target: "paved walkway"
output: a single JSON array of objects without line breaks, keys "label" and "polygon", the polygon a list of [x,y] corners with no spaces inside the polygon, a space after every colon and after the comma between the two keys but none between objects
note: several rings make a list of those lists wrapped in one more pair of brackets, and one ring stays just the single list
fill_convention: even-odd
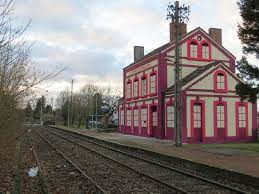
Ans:
[{"label": "paved walkway", "polygon": [[98,138],[115,142],[126,145],[143,148],[147,150],[154,151],[163,154],[181,158],[214,166],[222,168],[247,174],[252,176],[259,177],[259,152],[243,151],[238,149],[224,148],[203,148],[199,146],[195,145],[185,145],[181,148],[176,148],[171,141],[167,140],[162,140],[128,135],[117,133],[107,133],[85,130],[76,131],[91,136]]}]

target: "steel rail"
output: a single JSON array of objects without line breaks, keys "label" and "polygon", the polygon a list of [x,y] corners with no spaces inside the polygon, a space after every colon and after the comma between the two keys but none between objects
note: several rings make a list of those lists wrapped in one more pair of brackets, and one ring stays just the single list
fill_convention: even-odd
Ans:
[{"label": "steel rail", "polygon": [[157,184],[160,184],[165,186],[175,191],[176,191],[187,194],[189,193],[181,188],[174,186],[156,178],[155,177],[144,173],[129,166],[121,162],[106,155],[96,151],[92,149],[87,147],[84,145],[80,143],[75,142],[60,135],[53,132],[47,131],[50,133],[63,139],[79,146],[90,151],[99,155],[110,160],[119,164],[135,172],[136,173],[146,177],[152,180]]},{"label": "steel rail", "polygon": [[[85,139],[89,136],[78,134],[78,136],[73,134],[76,132],[71,132],[66,130],[66,131],[62,129],[60,131],[69,135],[78,139],[80,139],[99,146],[102,147],[109,149],[113,151],[118,152],[125,155],[147,162],[160,167],[173,171],[186,175],[190,177],[195,178],[200,180],[222,188],[224,188],[230,191],[232,191],[243,194],[249,194],[249,193],[238,189],[212,180],[206,178],[193,174],[180,170],[179,169],[167,166],[164,165],[153,161],[148,160],[145,158],[129,153],[104,145],[92,141],[88,139]],[[98,140],[97,138],[92,137],[90,138]],[[51,133],[55,133],[54,132],[47,130]]]},{"label": "steel rail", "polygon": [[71,160],[61,151],[54,145],[50,142],[44,137],[36,132],[39,137],[41,138],[49,145],[55,150],[56,150],[58,154],[59,154],[64,158],[73,166],[86,178],[93,184],[103,193],[108,193],[102,188],[101,187],[101,186],[94,181],[79,167]]},{"label": "steel rail", "polygon": [[33,152],[33,154],[35,158],[37,164],[38,170],[39,168],[40,178],[42,183],[41,188],[42,188],[42,192],[45,194],[48,194],[49,192],[48,187],[46,183],[44,172],[42,171],[41,167],[37,154],[33,145],[28,134],[27,135],[27,139]]}]

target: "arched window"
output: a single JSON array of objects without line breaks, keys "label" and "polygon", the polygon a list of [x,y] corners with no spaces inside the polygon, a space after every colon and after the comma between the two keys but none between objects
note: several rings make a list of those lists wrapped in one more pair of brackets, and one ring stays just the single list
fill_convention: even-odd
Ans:
[{"label": "arched window", "polygon": [[210,54],[209,51],[210,53],[209,49],[209,45],[207,43],[203,43],[202,46],[202,58],[205,59],[209,59],[210,58]]},{"label": "arched window", "polygon": [[220,74],[217,74],[217,80],[216,81],[217,89],[222,90],[226,89],[225,88],[224,75],[222,73],[218,73]]},{"label": "arched window", "polygon": [[227,92],[228,88],[227,87],[227,77],[226,73],[222,70],[219,70],[215,72],[214,77],[214,91],[217,92]]},{"label": "arched window", "polygon": [[191,42],[190,47],[190,57],[195,58],[199,57],[198,56],[198,44],[195,42]]}]

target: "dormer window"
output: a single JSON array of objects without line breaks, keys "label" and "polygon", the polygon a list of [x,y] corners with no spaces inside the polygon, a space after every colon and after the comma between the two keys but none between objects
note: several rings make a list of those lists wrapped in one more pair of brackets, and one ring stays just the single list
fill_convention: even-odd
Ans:
[{"label": "dormer window", "polygon": [[228,88],[227,87],[227,77],[226,73],[222,70],[219,70],[215,72],[214,77],[214,91],[217,92],[227,92]]},{"label": "dormer window", "polygon": [[190,57],[195,58],[199,57],[198,56],[198,44],[195,42],[191,42],[190,47]]},{"label": "dormer window", "polygon": [[209,45],[207,43],[203,43],[202,46],[202,58],[205,59],[209,59],[210,55],[209,57]]},{"label": "dormer window", "polygon": [[196,39],[192,39],[187,42],[187,55],[190,60],[208,61],[212,60],[211,59],[211,47],[210,43],[206,40],[205,39],[203,40],[197,38],[197,41]]}]

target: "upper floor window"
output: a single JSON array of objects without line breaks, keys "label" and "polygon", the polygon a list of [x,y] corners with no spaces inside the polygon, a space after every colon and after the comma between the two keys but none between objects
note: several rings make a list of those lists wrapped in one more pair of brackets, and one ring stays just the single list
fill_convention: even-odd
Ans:
[{"label": "upper floor window", "polygon": [[130,99],[131,97],[131,83],[130,79],[127,83],[126,89],[126,93],[127,99]]},{"label": "upper floor window", "polygon": [[196,39],[192,39],[187,42],[187,54],[188,58],[198,60],[205,61],[203,60],[207,61],[211,60],[211,46],[209,42],[204,39],[205,40],[200,40],[202,39],[201,36],[199,40],[198,37],[196,41]]},{"label": "upper floor window", "polygon": [[146,96],[147,94],[147,78],[146,77],[142,77],[141,84],[141,94],[142,96]]},{"label": "upper floor window", "polygon": [[135,81],[134,79],[133,86],[133,97],[138,97],[139,85],[138,79],[136,79]]},{"label": "upper floor window", "polygon": [[209,59],[210,56],[209,53],[210,55],[209,50],[209,45],[207,43],[203,43],[202,46],[202,58],[205,59]]},{"label": "upper floor window", "polygon": [[191,42],[190,47],[190,57],[195,58],[199,57],[198,56],[198,44],[195,42]]},{"label": "upper floor window", "polygon": [[226,73],[222,70],[219,70],[215,72],[214,75],[214,88],[215,92],[227,92],[228,88],[227,87],[227,77]]},{"label": "upper floor window", "polygon": [[153,94],[157,92],[157,88],[155,87],[157,87],[156,83],[157,81],[157,77],[156,73],[152,73],[154,74],[151,74],[150,79],[150,93]]},{"label": "upper floor window", "polygon": [[217,89],[221,90],[225,89],[224,75],[221,73],[220,72],[217,76],[216,85],[217,83]]}]

